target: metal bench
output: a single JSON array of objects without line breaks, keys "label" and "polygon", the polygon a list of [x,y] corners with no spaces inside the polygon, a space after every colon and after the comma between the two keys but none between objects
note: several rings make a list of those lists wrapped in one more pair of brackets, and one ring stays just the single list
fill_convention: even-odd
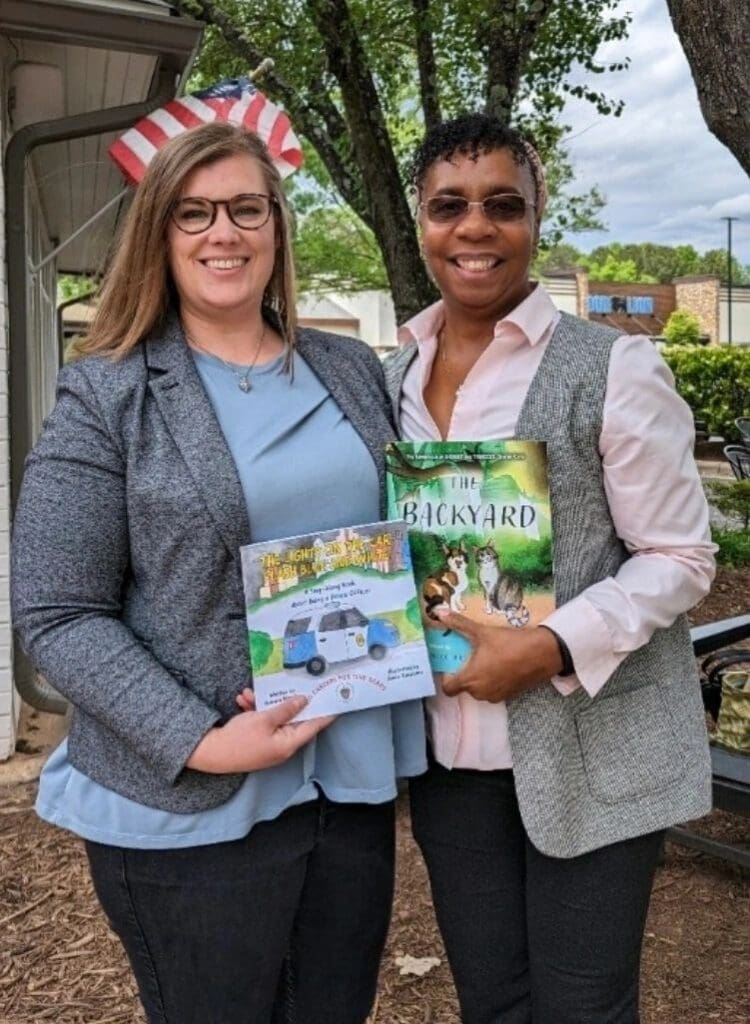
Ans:
[{"label": "metal bench", "polygon": [[[717,746],[711,746],[711,756],[713,775],[713,802],[715,808],[750,818],[750,756],[737,754]],[[750,614],[690,629],[695,656],[702,656],[750,637]],[[750,868],[750,849],[700,835],[682,826],[677,826],[668,830],[667,839],[740,865],[745,868]]]}]

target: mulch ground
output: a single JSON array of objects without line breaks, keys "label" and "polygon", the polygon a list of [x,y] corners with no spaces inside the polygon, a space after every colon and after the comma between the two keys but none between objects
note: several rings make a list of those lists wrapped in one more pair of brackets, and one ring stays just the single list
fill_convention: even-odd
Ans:
[{"label": "mulch ground", "polygon": [[[33,812],[34,784],[0,787],[0,1024],[144,1024],[121,948],[103,921],[92,892],[78,840],[37,820]],[[750,1024],[750,879],[738,867],[669,843],[657,877],[646,932],[643,963],[643,1024]],[[408,804],[402,798],[399,808],[397,895],[378,997],[369,1024],[460,1024],[454,992],[432,910],[424,867],[408,830]],[[750,607],[750,570],[721,571],[711,594],[691,616],[695,623],[746,613]],[[750,847],[750,821],[716,812],[695,827],[706,834]],[[404,955],[441,961],[422,976],[401,973],[396,960]]]}]

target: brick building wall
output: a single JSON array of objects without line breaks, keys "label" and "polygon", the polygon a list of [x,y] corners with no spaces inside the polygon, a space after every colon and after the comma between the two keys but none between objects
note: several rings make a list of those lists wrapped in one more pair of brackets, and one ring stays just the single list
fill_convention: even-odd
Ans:
[{"label": "brick building wall", "polygon": [[701,276],[689,276],[675,279],[676,309],[689,311],[697,317],[703,333],[709,337],[710,344],[715,345],[719,343],[720,285],[719,277]]}]

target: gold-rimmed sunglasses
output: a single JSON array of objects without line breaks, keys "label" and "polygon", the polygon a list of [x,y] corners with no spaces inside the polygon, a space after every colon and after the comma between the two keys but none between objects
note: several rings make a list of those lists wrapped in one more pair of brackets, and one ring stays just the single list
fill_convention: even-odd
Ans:
[{"label": "gold-rimmed sunglasses", "polygon": [[231,222],[242,230],[256,230],[264,226],[269,219],[273,206],[278,201],[272,195],[259,193],[237,194],[227,200],[213,200],[201,197],[185,197],[174,204],[171,211],[171,218],[178,229],[189,234],[198,234],[208,229],[215,223],[220,205],[224,207]]},{"label": "gold-rimmed sunglasses", "polygon": [[428,219],[433,222],[446,224],[460,219],[465,216],[471,207],[480,207],[485,217],[493,223],[508,223],[522,220],[526,215],[527,207],[534,207],[535,203],[516,193],[502,193],[488,196],[480,201],[470,201],[461,196],[448,194],[436,195],[419,203],[419,208],[424,211]]}]

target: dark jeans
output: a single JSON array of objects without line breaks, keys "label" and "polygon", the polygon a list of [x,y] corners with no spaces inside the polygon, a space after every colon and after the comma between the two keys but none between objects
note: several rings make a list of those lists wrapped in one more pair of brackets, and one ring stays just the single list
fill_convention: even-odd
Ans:
[{"label": "dark jeans", "polygon": [[125,946],[150,1024],[363,1024],[374,1000],[379,964],[389,922],[393,885],[394,837],[394,805],[335,804],[321,797],[318,801],[289,809],[274,821],[257,824],[243,840],[180,850],[153,851],[125,849],[86,842],[94,886],[112,927]]},{"label": "dark jeans", "polygon": [[410,781],[412,827],[428,868],[437,917],[456,986],[464,1024],[637,1024],[640,950],[651,887],[664,833],[655,833],[611,845],[572,859],[551,858],[538,852],[528,839],[519,814],[512,771],[447,770],[433,763],[427,774]]}]

